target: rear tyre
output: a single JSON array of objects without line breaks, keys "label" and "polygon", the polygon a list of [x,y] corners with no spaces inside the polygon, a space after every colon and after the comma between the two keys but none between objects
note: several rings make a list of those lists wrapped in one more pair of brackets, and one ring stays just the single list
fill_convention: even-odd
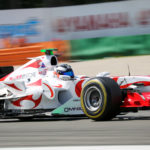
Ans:
[{"label": "rear tyre", "polygon": [[81,92],[81,106],[85,114],[85,115],[94,120],[99,121],[105,120],[109,120],[116,116],[119,112],[119,109],[121,104],[122,98],[121,91],[118,85],[113,79],[106,77],[96,77],[98,78],[93,78],[87,81],[83,87],[82,91]]},{"label": "rear tyre", "polygon": [[5,67],[0,67],[0,78],[1,78],[14,71],[14,70],[13,66],[7,66]]},{"label": "rear tyre", "polygon": [[18,117],[19,120],[23,122],[26,121],[32,121],[33,119],[33,117]]}]

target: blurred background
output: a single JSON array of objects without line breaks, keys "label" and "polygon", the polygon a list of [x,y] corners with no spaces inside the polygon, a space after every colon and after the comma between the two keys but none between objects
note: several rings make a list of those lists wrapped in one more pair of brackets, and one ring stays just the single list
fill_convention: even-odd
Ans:
[{"label": "blurred background", "polygon": [[138,55],[146,55],[150,54],[150,0],[71,0],[6,0],[0,0],[0,66],[19,65],[27,62],[27,57],[33,57],[41,55],[40,49],[45,48],[58,48],[59,58],[61,60],[83,60],[96,59],[110,57],[114,57]]}]

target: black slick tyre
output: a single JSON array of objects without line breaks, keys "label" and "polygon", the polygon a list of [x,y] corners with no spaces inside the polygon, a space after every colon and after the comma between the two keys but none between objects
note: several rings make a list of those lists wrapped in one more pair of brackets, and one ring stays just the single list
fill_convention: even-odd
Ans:
[{"label": "black slick tyre", "polygon": [[23,122],[28,121],[32,121],[33,119],[33,117],[18,117],[19,120]]},{"label": "black slick tyre", "polygon": [[121,91],[118,85],[113,79],[106,77],[95,77],[97,78],[92,78],[86,82],[82,89],[81,94],[81,106],[86,116],[94,120],[99,121],[105,120],[109,120],[116,116],[119,112],[119,109],[121,104],[122,98]]}]

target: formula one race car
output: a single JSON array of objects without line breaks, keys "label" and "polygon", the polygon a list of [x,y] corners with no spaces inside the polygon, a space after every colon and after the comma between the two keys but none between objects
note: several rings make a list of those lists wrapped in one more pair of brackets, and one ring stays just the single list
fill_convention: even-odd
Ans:
[{"label": "formula one race car", "polygon": [[128,112],[132,111],[136,112],[140,109],[150,109],[150,76],[130,76],[112,77],[107,73],[101,73],[96,76],[91,78],[86,76],[75,76],[71,67],[66,64],[62,64],[58,65],[57,57],[53,53],[53,49],[47,49],[41,51],[46,53],[46,55],[41,56],[34,58],[27,63],[5,76],[0,79],[0,114],[1,118],[14,118],[27,119],[32,117],[51,116],[72,116],[85,115],[90,118],[94,120],[107,120],[111,119],[121,112]]}]

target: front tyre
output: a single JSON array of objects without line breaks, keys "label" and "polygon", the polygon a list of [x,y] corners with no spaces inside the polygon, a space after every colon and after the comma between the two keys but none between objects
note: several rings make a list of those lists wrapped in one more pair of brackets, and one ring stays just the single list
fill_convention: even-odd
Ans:
[{"label": "front tyre", "polygon": [[94,120],[100,121],[101,120],[109,120],[116,116],[118,114],[121,103],[122,98],[121,93],[121,91],[118,85],[113,79],[106,77],[96,77],[98,78],[93,78],[87,81],[83,87],[81,93],[81,106],[85,114],[85,115]]}]

